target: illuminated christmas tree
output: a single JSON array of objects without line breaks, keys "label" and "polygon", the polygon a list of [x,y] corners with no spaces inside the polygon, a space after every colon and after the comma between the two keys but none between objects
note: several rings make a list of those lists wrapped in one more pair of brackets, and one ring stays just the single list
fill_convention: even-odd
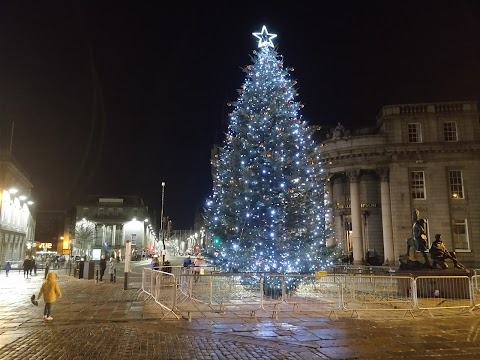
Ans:
[{"label": "illuminated christmas tree", "polygon": [[259,50],[253,52],[253,64],[243,69],[247,74],[238,99],[231,105],[235,108],[229,116],[229,125],[225,140],[219,152],[215,167],[213,194],[207,201],[205,212],[207,227],[212,237],[214,246],[218,251],[216,262],[223,271],[290,273],[312,273],[330,266],[334,255],[325,246],[329,226],[325,201],[325,180],[318,155],[318,149],[312,138],[312,129],[298,116],[302,105],[295,100],[297,93],[295,86],[296,82],[290,78],[290,69],[284,68],[283,59],[277,54],[272,41],[277,35],[269,33],[264,25],[262,31],[253,35],[259,39],[258,44]]}]

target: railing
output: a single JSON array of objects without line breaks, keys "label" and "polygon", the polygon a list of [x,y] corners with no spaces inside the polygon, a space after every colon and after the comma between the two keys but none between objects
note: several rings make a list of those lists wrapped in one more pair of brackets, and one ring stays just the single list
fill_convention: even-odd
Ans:
[{"label": "railing", "polygon": [[416,278],[409,276],[366,274],[344,274],[320,276],[291,274],[245,273],[221,273],[214,271],[213,267],[205,266],[201,275],[190,268],[172,266],[169,272],[154,270],[147,268],[143,269],[142,288],[145,295],[165,310],[164,317],[170,314],[177,318],[184,317],[190,320],[195,313],[218,313],[236,312],[249,313],[253,317],[260,311],[266,312],[277,319],[280,313],[310,312],[323,313],[330,317],[345,312],[358,315],[362,312],[372,315],[381,313],[392,314],[400,311],[413,317],[427,313],[434,317],[436,310],[447,311],[474,312],[480,305],[480,291],[473,286],[479,281],[480,276],[420,276]]},{"label": "railing", "polygon": [[424,103],[393,105],[384,106],[377,115],[377,119],[387,115],[400,115],[405,114],[428,113],[436,113],[476,111],[477,105],[475,101],[464,101],[460,102],[454,102],[432,103]]}]

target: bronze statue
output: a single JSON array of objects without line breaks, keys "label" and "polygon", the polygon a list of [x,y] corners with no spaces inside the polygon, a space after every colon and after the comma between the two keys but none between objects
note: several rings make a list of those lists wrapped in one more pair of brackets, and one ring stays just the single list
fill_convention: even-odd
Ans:
[{"label": "bronze statue", "polygon": [[[426,228],[426,220],[419,217],[419,212],[416,208],[412,215],[413,226],[412,227],[412,237],[407,239],[407,253],[400,257],[400,269],[407,269],[411,270],[414,269],[431,268],[430,262],[427,253],[429,251],[428,244],[428,240]],[[416,258],[416,251],[420,251],[424,259],[424,263],[419,262]]]},{"label": "bronze statue", "polygon": [[413,225],[412,229],[413,233],[413,239],[416,250],[421,252],[424,259],[424,264],[426,268],[431,268],[431,267],[427,253],[429,249],[428,246],[428,238],[426,232],[426,219],[418,219]]},{"label": "bronze statue", "polygon": [[456,258],[455,252],[449,252],[443,242],[441,238],[441,234],[435,234],[435,240],[432,244],[430,248],[430,253],[432,260],[433,265],[434,269],[437,265],[442,269],[447,269],[448,266],[444,260],[448,259],[452,260],[455,268],[464,270],[465,266],[460,263]]}]

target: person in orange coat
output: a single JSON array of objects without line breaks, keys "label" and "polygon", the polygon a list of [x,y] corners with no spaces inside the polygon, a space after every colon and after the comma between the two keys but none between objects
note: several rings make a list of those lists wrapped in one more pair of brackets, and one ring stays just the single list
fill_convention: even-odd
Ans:
[{"label": "person in orange coat", "polygon": [[43,318],[47,321],[54,320],[51,316],[52,304],[56,301],[57,297],[61,298],[62,294],[59,286],[57,280],[57,274],[52,272],[48,272],[47,276],[42,285],[37,297],[38,300],[43,296],[45,303],[44,314]]}]

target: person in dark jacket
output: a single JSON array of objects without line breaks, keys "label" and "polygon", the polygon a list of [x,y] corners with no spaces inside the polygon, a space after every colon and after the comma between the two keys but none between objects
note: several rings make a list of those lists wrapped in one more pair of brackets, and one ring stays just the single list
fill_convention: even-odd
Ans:
[{"label": "person in dark jacket", "polygon": [[151,265],[151,269],[155,270],[159,270],[160,266],[160,264],[159,259],[157,255],[154,255],[151,262],[150,267]]},{"label": "person in dark jacket", "polygon": [[24,278],[28,278],[29,276],[30,270],[31,272],[32,263],[29,257],[30,256],[26,256],[26,257],[23,263],[24,277]]},{"label": "person in dark jacket", "polygon": [[5,266],[6,277],[7,276],[8,278],[9,272],[11,270],[11,266],[10,262],[7,262]]},{"label": "person in dark jacket", "polygon": [[107,262],[104,255],[102,255],[101,258],[99,265],[100,272],[100,276],[99,281],[103,281],[103,277],[107,266]]},{"label": "person in dark jacket", "polygon": [[192,265],[192,261],[190,255],[188,255],[184,258],[183,262],[183,266],[187,268],[191,266]]},{"label": "person in dark jacket", "polygon": [[51,259],[47,258],[44,265],[45,266],[45,270],[44,279],[47,279],[47,276],[49,272],[50,264],[50,260]]},{"label": "person in dark jacket", "polygon": [[37,268],[36,261],[34,257],[32,257],[31,262],[31,266],[30,271],[29,273],[31,277],[32,275],[32,270],[35,276],[36,274],[37,276]]}]

